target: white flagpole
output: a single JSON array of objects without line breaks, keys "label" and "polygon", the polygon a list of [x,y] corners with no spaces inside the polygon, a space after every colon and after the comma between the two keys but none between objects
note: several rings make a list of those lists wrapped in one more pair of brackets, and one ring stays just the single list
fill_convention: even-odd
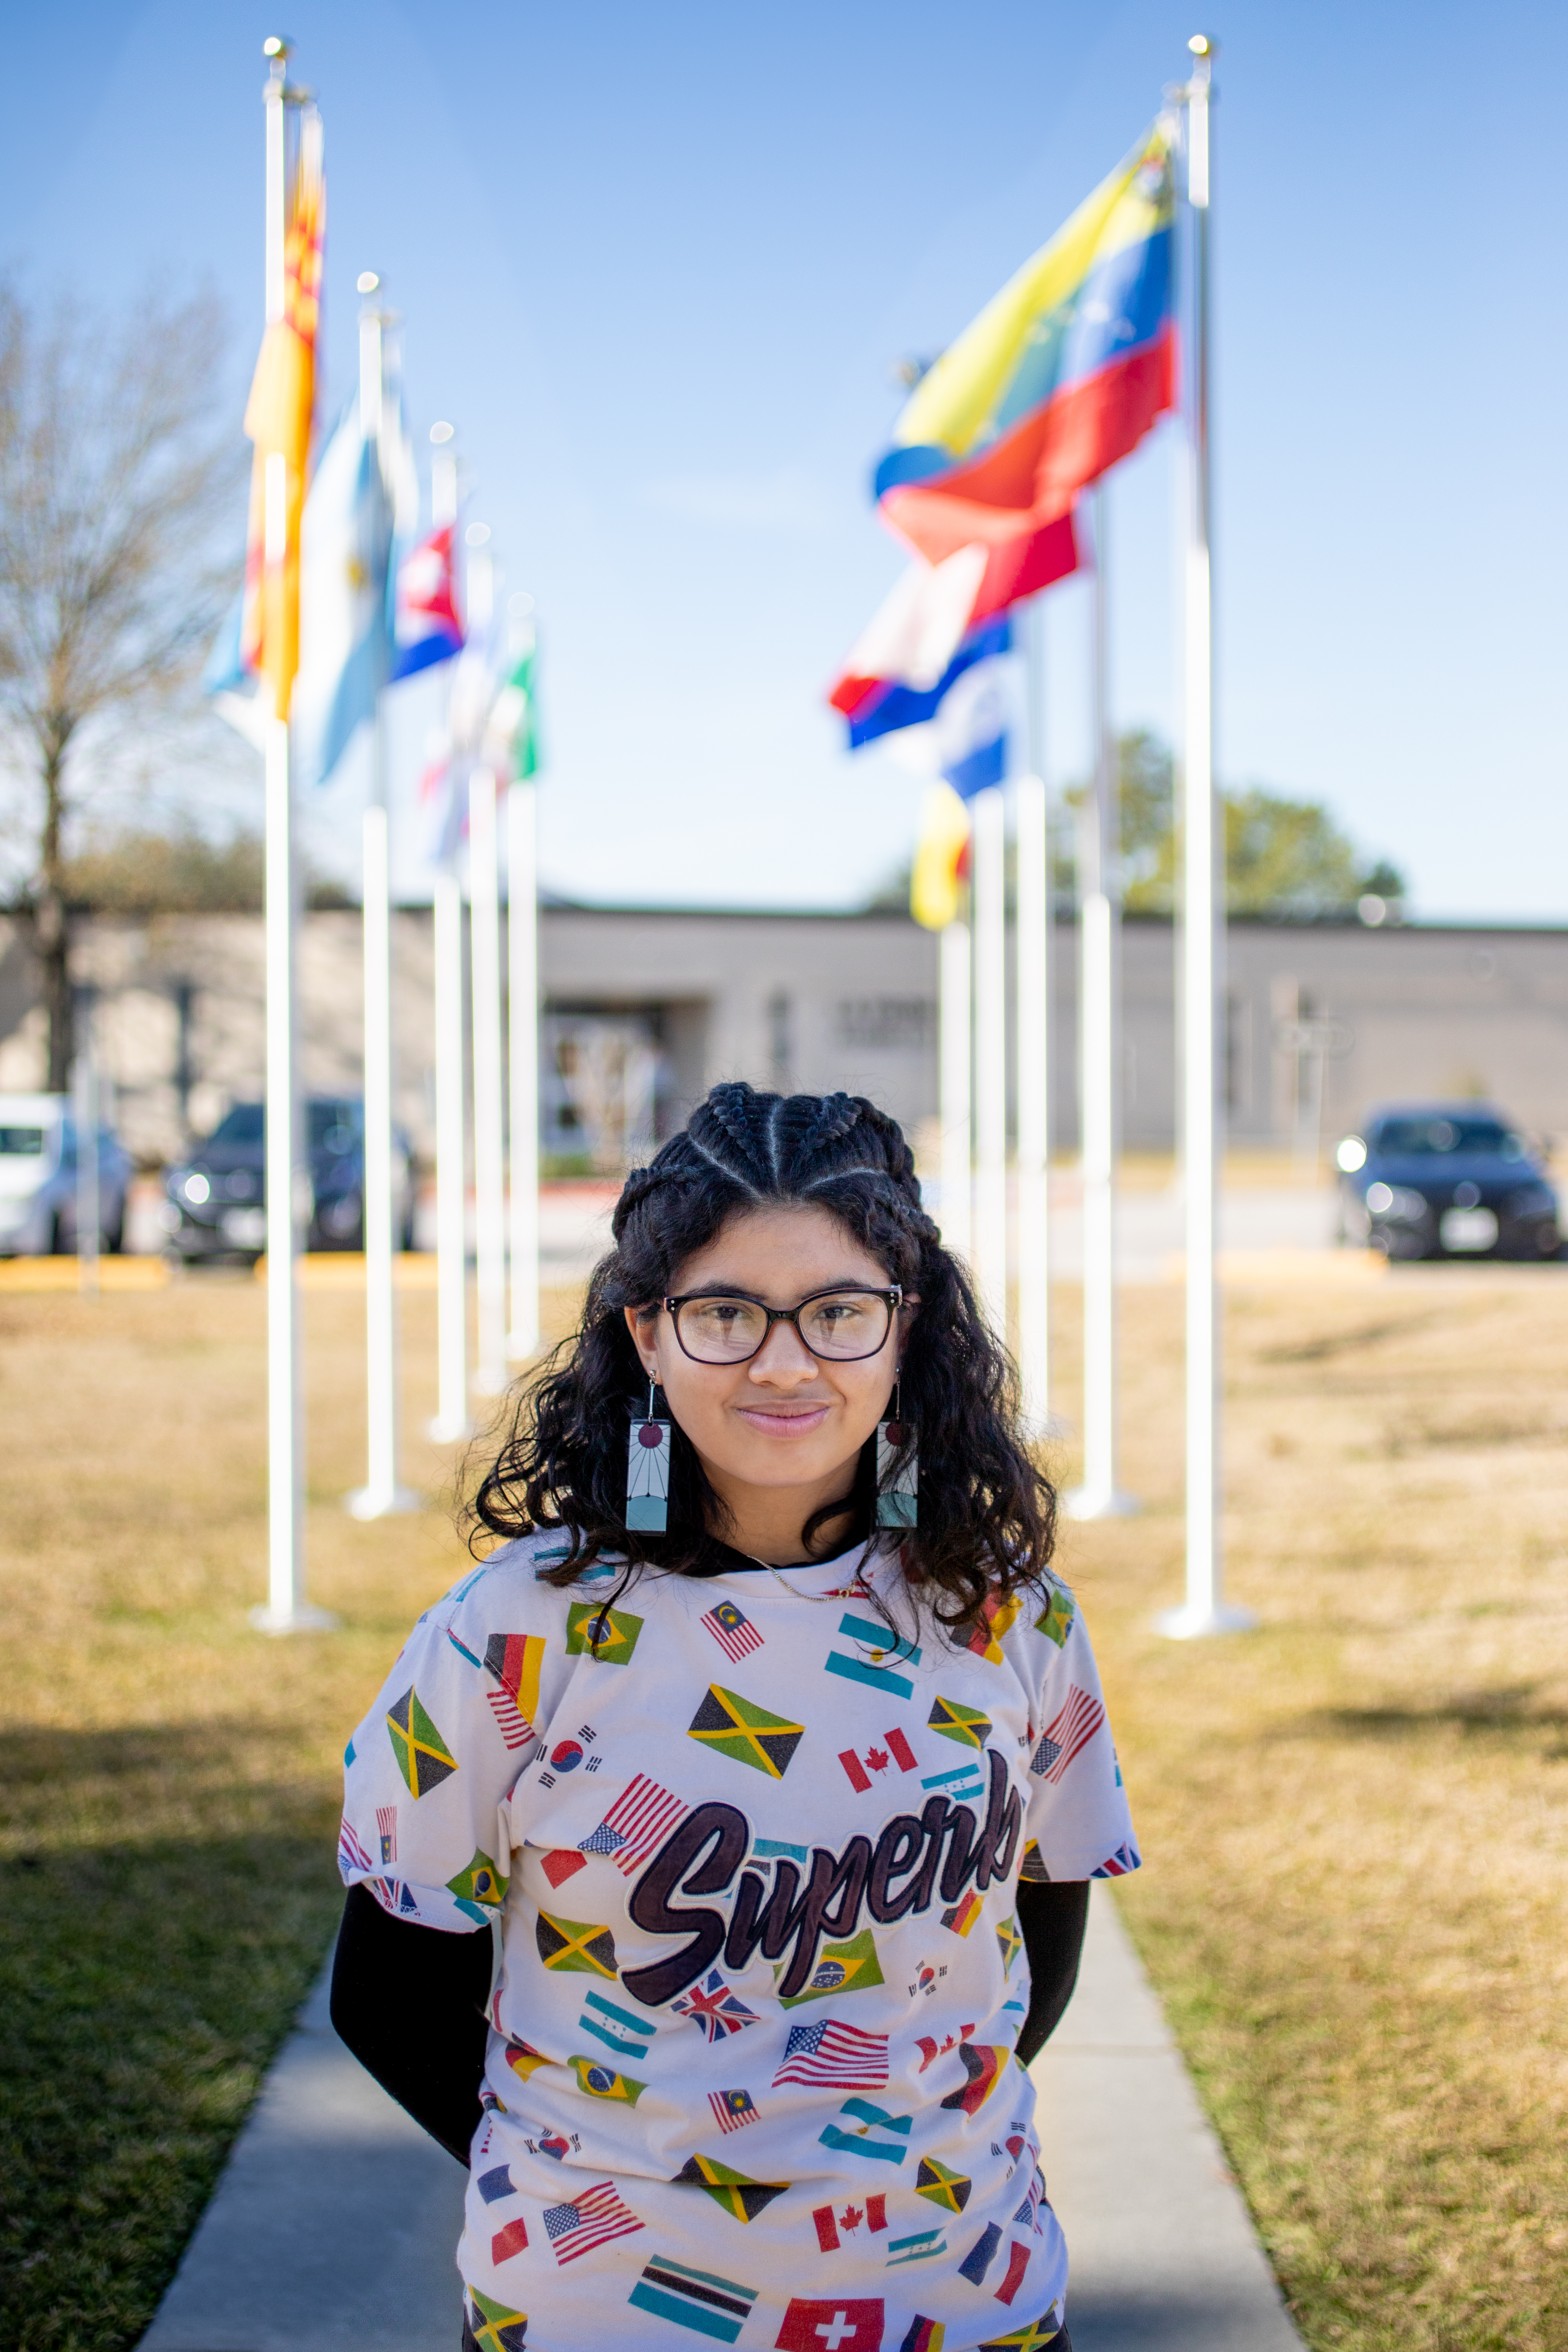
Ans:
[{"label": "white flagpole", "polygon": [[1178,1639],[1243,1628],[1256,1622],[1251,1613],[1224,1602],[1221,1540],[1219,1444],[1220,1324],[1216,1274],[1216,1187],[1220,1136],[1215,1029],[1222,961],[1222,900],[1216,902],[1217,835],[1213,772],[1212,599],[1210,546],[1208,293],[1210,181],[1209,108],[1213,45],[1205,36],[1193,37],[1193,75],[1185,90],[1190,266],[1190,373],[1188,388],[1188,543],[1185,579],[1185,710],[1184,777],[1183,967],[1184,1033],[1184,1114],[1186,1284],[1186,1595],[1184,1604],[1157,1620],[1161,1631]]},{"label": "white flagpole", "polygon": [[495,772],[482,761],[473,769],[469,782],[469,889],[471,911],[473,1101],[476,1221],[477,1362],[473,1385],[480,1395],[498,1395],[507,1385],[506,1217],[500,940],[498,796]]},{"label": "white flagpole", "polygon": [[1125,1515],[1138,1507],[1117,1485],[1117,1381],[1115,1259],[1115,1189],[1119,1121],[1120,1043],[1117,1017],[1119,800],[1110,716],[1107,587],[1107,498],[1103,481],[1092,490],[1094,520],[1093,641],[1096,776],[1079,826],[1080,1059],[1083,1287],[1083,1482],[1064,1499],[1068,1514],[1082,1520]]},{"label": "white flagpole", "polygon": [[1038,598],[1025,608],[1028,771],[1015,784],[1016,882],[1016,1114],[1017,1213],[1016,1239],[1018,1348],[1025,1431],[1041,1437],[1050,1429],[1049,1389],[1048,1194],[1049,1101],[1049,946],[1051,919],[1047,808],[1044,748],[1043,609]]},{"label": "white flagpole", "polygon": [[[453,1443],[469,1434],[467,1351],[466,1123],[463,982],[463,917],[461,887],[456,873],[445,867],[436,875],[432,901],[437,1287],[437,1409],[428,1433],[437,1443]],[[435,528],[456,521],[457,468],[450,426],[432,426],[437,451],[432,462],[432,519]]]},{"label": "white flagpole", "polygon": [[531,1357],[540,1345],[539,1086],[536,788],[531,781],[512,782],[507,793],[510,1096],[510,1327],[506,1351],[514,1360]]},{"label": "white flagpole", "polygon": [[943,1246],[968,1264],[972,1255],[973,1122],[972,1081],[971,935],[969,924],[954,919],[939,934],[939,1089],[941,1213],[940,1226]]},{"label": "white flagpole", "polygon": [[[274,1633],[328,1627],[337,1621],[307,1602],[305,1589],[301,1328],[297,1265],[300,1240],[298,1187],[309,1175],[301,1164],[295,968],[298,889],[288,720],[271,714],[265,724],[264,963],[266,993],[265,1131],[268,1469],[268,1602],[252,1612],[253,1625]],[[270,326],[285,315],[287,211],[286,104],[296,101],[287,84],[289,44],[274,37],[264,47],[272,63],[266,92],[266,317]],[[268,567],[286,561],[288,520],[287,458],[276,451],[268,456],[264,480],[264,561]]]},{"label": "white flagpole", "polygon": [[[365,1485],[344,1498],[349,1511],[363,1521],[417,1507],[418,1496],[398,1485],[398,1351],[394,1261],[390,880],[390,856],[385,730],[382,698],[379,692],[373,721],[371,802],[363,817],[363,1232],[366,1290],[366,1352],[367,1462]],[[364,272],[357,283],[365,301],[360,322],[359,395],[363,435],[374,444],[384,486],[391,476],[384,443],[384,328],[387,320],[375,298],[381,282],[374,273]]]},{"label": "white flagpole", "polygon": [[1007,1098],[1005,914],[1005,797],[998,784],[977,793],[972,801],[974,948],[974,1101],[976,1156],[973,1269],[981,1304],[997,1338],[1005,1341],[1007,1315],[1006,1187]]},{"label": "white flagpole", "polygon": [[95,1032],[95,991],[87,987],[79,992],[76,1011],[77,1052],[72,1075],[73,1113],[76,1134],[75,1234],[79,1292],[85,1297],[99,1294],[101,1218],[99,1142],[100,1095]]}]

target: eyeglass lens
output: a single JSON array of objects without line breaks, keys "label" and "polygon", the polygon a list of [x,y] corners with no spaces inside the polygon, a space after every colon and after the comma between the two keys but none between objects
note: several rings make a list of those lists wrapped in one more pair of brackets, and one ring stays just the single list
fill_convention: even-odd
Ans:
[{"label": "eyeglass lens", "polygon": [[[812,1355],[829,1360],[851,1360],[876,1353],[885,1340],[891,1320],[888,1299],[874,1292],[838,1292],[804,1302],[798,1312],[798,1325],[804,1343]],[[753,1301],[722,1296],[685,1300],[679,1309],[678,1334],[687,1351],[699,1360],[716,1363],[741,1361],[758,1352],[769,1333],[767,1312]]]}]

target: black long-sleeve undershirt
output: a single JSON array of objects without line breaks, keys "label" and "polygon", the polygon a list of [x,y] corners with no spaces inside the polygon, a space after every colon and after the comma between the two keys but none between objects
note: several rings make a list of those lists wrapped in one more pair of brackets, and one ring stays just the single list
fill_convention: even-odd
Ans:
[{"label": "black long-sleeve undershirt", "polygon": [[[464,2163],[481,2112],[479,2095],[487,2045],[486,2007],[491,1979],[492,1940],[489,1932],[453,1933],[395,1918],[361,1885],[348,1894],[334,1960],[331,2002],[332,2021],[341,2038],[382,2086],[458,2161]],[[1024,1881],[1017,1888],[1017,1919],[1031,1972],[1031,2000],[1016,2049],[1026,2064],[1036,2056],[1060,2019],[1076,1984],[1088,1907],[1088,1884]]]}]

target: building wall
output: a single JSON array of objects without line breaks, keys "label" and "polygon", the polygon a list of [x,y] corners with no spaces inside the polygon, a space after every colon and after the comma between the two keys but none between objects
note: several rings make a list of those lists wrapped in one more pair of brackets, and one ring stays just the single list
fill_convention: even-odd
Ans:
[{"label": "building wall", "polygon": [[[1232,1137],[1262,1147],[1343,1132],[1380,1098],[1486,1093],[1534,1130],[1568,1133],[1568,930],[1233,924],[1227,932],[1226,1031]],[[866,1092],[929,1144],[936,1107],[936,940],[900,915],[786,915],[546,908],[541,920],[546,1016],[646,1015],[659,1055],[658,1132],[668,1132],[716,1078],[737,1076],[788,1089]],[[100,1055],[127,1142],[145,1159],[174,1157],[233,1101],[261,1091],[265,1030],[259,918],[98,919],[79,927],[74,970],[96,992]],[[1138,919],[1122,927],[1122,1075],[1125,1141],[1136,1148],[1170,1148],[1177,1102],[1176,938],[1170,925]],[[358,1091],[362,991],[359,917],[354,911],[310,913],[301,923],[299,956],[302,1066],[307,1091]],[[429,910],[414,908],[394,916],[397,1116],[423,1153],[432,1147],[431,940]],[[43,1028],[36,971],[18,925],[0,919],[0,1091],[34,1087],[43,1076]],[[1054,931],[1051,1096],[1057,1148],[1077,1144],[1076,927],[1060,921]]]}]

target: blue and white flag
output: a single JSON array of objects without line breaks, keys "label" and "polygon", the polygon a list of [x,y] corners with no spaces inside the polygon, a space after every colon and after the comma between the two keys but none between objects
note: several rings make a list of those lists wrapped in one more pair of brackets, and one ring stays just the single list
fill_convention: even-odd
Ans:
[{"label": "blue and white flag", "polygon": [[902,766],[929,779],[942,778],[965,800],[1005,779],[1014,690],[1010,621],[1005,614],[967,635],[936,684],[926,690],[895,684],[858,728],[851,724],[852,745],[886,737],[889,749]]},{"label": "blue and white flag", "polygon": [[301,535],[300,656],[292,705],[295,772],[301,784],[323,785],[331,775],[360,723],[372,717],[391,667],[390,586],[394,516],[375,443],[362,432],[357,400],[351,404],[322,454],[305,504]]}]

